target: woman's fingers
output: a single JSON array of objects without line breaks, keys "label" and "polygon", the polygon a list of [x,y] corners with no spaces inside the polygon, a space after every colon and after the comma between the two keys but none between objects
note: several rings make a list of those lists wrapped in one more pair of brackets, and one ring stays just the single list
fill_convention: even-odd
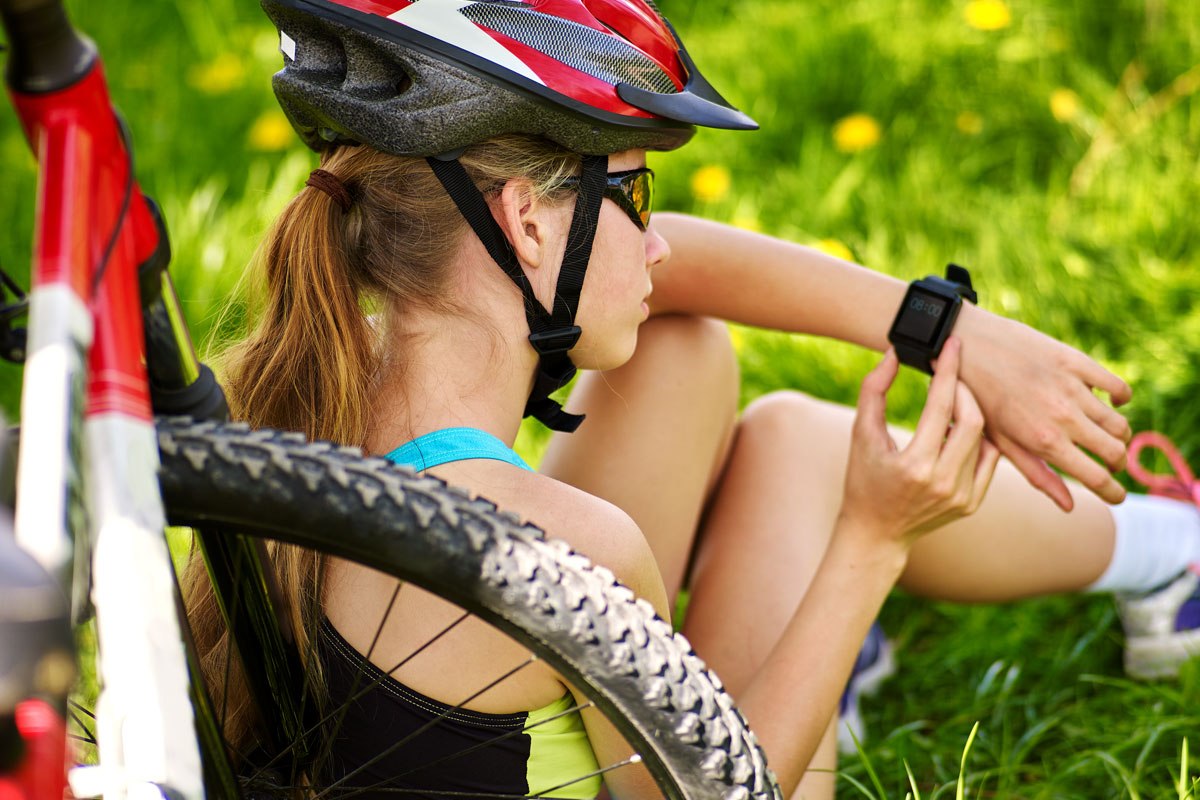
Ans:
[{"label": "woman's fingers", "polygon": [[978,509],[985,496],[997,466],[1001,454],[999,448],[989,440],[981,437],[979,454],[975,464],[971,499],[967,509],[968,514],[973,513]]},{"label": "woman's fingers", "polygon": [[982,499],[999,455],[998,449],[984,438],[984,419],[976,400],[968,387],[960,381],[956,387],[954,420],[939,459],[937,470],[942,474],[940,478],[948,487],[953,479],[953,488],[947,490],[947,499],[956,510],[965,514],[973,513]]},{"label": "woman's fingers", "polygon": [[953,423],[941,452],[941,461],[946,463],[947,468],[952,469],[957,473],[964,473],[969,477],[973,472],[983,435],[984,425],[984,418],[975,398],[966,384],[958,381],[955,387],[955,403],[953,415]]},{"label": "woman's fingers", "polygon": [[[1123,415],[1113,409],[1092,391],[1084,387],[1080,387],[1079,405],[1085,415],[1107,434],[1122,443],[1127,444],[1132,437],[1132,431],[1128,421]],[[1125,453],[1123,448],[1118,445],[1121,455],[1120,460],[1121,466],[1116,467],[1113,471],[1119,471],[1123,466]],[[1110,460],[1105,458],[1106,464]],[[1096,452],[1103,457],[1102,453]],[[1109,463],[1111,469],[1113,464]]]},{"label": "woman's fingers", "polygon": [[1090,359],[1086,359],[1081,366],[1081,378],[1088,386],[1097,388],[1108,393],[1114,405],[1119,406],[1124,404],[1131,399],[1132,390],[1126,382],[1117,376]]},{"label": "woman's fingers", "polygon": [[898,359],[893,349],[889,347],[880,363],[867,374],[862,381],[854,426],[857,433],[871,441],[878,441],[886,437],[891,442],[886,426],[886,394],[894,381],[899,369]]},{"label": "woman's fingers", "polygon": [[1100,425],[1088,417],[1081,414],[1072,438],[1077,450],[1081,447],[1099,457],[1110,473],[1115,474],[1125,469],[1127,451],[1124,442],[1116,438]]},{"label": "woman's fingers", "polygon": [[[1106,467],[1096,462],[1078,447],[1068,443],[1061,448],[1051,462],[1076,479],[1084,486],[1110,504],[1121,503],[1125,497],[1125,490],[1114,478]],[[1087,442],[1080,442],[1084,447],[1088,447]],[[1093,432],[1099,433],[1098,429],[1093,427]]]},{"label": "woman's fingers", "polygon": [[1074,506],[1074,501],[1066,484],[1062,477],[1047,465],[1046,461],[1016,441],[993,430],[990,434],[1004,456],[1012,463],[1031,485],[1049,497],[1065,512],[1070,512]]},{"label": "woman's fingers", "polygon": [[914,435],[907,449],[918,459],[933,458],[941,451],[948,427],[954,414],[956,388],[958,384],[959,357],[961,346],[957,337],[950,337],[946,342],[938,359],[925,404]]}]

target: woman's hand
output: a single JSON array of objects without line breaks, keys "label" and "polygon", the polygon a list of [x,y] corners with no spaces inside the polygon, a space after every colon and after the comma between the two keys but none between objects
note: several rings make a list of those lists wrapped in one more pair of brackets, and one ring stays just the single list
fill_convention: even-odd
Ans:
[{"label": "woman's hand", "polygon": [[[958,328],[966,351],[960,378],[971,387],[987,420],[986,434],[1034,486],[1049,496],[1066,512],[1074,505],[1064,480],[1046,465],[1048,461],[1108,502],[1117,504],[1126,494],[1110,474],[1123,470],[1131,429],[1125,418],[1095,395],[1094,388],[1106,392],[1115,406],[1129,401],[1132,392],[1127,384],[1083,353],[1025,325],[964,305]],[[1095,454],[1103,461],[1103,466],[1090,458],[1085,450]]]},{"label": "woman's hand", "polygon": [[984,437],[984,417],[969,388],[957,378],[961,343],[951,336],[937,361],[927,400],[913,438],[902,451],[887,431],[885,416],[886,394],[898,372],[898,358],[890,348],[881,363],[863,379],[855,421],[840,519],[862,530],[876,531],[906,550],[920,535],[976,510],[982,501],[999,458],[999,449]]}]

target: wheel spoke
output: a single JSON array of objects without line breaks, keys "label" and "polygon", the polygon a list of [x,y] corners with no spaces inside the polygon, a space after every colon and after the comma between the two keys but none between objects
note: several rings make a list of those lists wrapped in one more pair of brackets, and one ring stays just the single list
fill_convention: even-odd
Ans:
[{"label": "wheel spoke", "polygon": [[434,718],[351,771],[314,796],[311,800],[318,800],[354,776],[386,757],[434,726],[454,712],[462,709],[465,705],[519,672],[540,659],[534,654],[529,659],[500,676],[472,694],[453,707],[448,707]]},{"label": "wheel spoke", "polygon": [[[357,687],[366,669],[360,669],[356,674],[350,690],[351,698],[340,707],[332,729],[325,738],[321,752],[315,762],[314,775],[320,774],[331,753],[333,744],[339,732],[350,707],[350,703],[360,697],[362,693],[356,694]],[[396,585],[374,633],[371,643],[364,657],[365,661],[369,662],[396,601],[402,584],[398,579]],[[368,688],[372,688],[384,680],[384,675],[373,681]],[[315,641],[320,632],[314,631],[311,641]],[[404,663],[416,653],[412,653],[405,659]],[[399,665],[391,670],[388,674],[398,669]],[[317,619],[317,615],[313,613],[312,618]]]},{"label": "wheel spoke", "polygon": [[641,763],[642,759],[641,754],[635,753],[628,758],[620,762],[604,767],[599,768],[591,772],[538,793],[533,797],[543,798],[547,797],[547,793],[557,791],[566,787],[587,779],[605,774],[616,769],[632,765]]},{"label": "wheel spoke", "polygon": [[[468,612],[463,614],[432,637],[385,673],[374,679],[368,684],[359,690],[337,709],[329,712],[317,722],[304,732],[305,737],[312,734],[318,730],[336,715],[342,714],[349,703],[360,698],[383,682],[387,676],[404,666],[412,659],[418,655],[469,617]],[[276,764],[284,756],[295,751],[299,746],[299,742],[294,742],[274,756],[251,776],[250,781],[260,777],[263,772]]]},{"label": "wheel spoke", "polygon": [[[73,709],[68,709],[68,712],[73,720],[84,732],[87,736],[75,736],[74,738],[81,740],[94,745],[97,744],[94,734],[80,718]],[[72,702],[73,706],[77,704]]]},{"label": "wheel spoke", "polygon": [[[323,556],[318,556],[315,583],[312,599],[314,606],[307,615],[309,624],[308,637],[302,662],[306,665],[311,664],[316,657],[316,653],[319,618],[316,613],[320,607],[322,590],[327,559]],[[294,752],[297,748],[306,743],[313,732],[321,723],[306,730],[281,752]],[[303,682],[300,706],[302,719],[303,721],[308,702],[311,698],[310,681],[306,679]],[[294,758],[291,761],[291,780],[294,784],[297,780],[298,759]],[[278,753],[268,763],[272,763],[279,758]]]},{"label": "wheel spoke", "polygon": [[[373,791],[400,794],[420,794],[426,796],[432,796],[462,798],[483,798],[487,800],[577,800],[574,798],[559,797],[540,793],[536,795],[506,793],[458,791],[452,790],[434,790],[417,788],[397,787],[379,787]],[[273,788],[283,791],[312,791],[311,785],[299,784],[287,786],[278,786]],[[350,797],[358,793],[357,789],[356,792],[336,795],[337,800]],[[608,769],[614,769],[634,762],[623,762]]]},{"label": "wheel spoke", "polygon": [[95,719],[95,714],[84,706],[73,699],[69,699],[68,701],[71,706],[91,719]]}]

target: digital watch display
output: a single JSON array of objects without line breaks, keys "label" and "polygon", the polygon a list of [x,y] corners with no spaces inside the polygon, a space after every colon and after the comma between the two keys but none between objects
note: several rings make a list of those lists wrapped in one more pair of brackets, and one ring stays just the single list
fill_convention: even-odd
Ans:
[{"label": "digital watch display", "polygon": [[947,267],[946,279],[931,275],[910,284],[889,333],[888,338],[902,363],[932,374],[932,360],[938,356],[952,329],[964,299],[976,303],[978,297],[972,287],[969,273],[965,268],[952,264]]}]

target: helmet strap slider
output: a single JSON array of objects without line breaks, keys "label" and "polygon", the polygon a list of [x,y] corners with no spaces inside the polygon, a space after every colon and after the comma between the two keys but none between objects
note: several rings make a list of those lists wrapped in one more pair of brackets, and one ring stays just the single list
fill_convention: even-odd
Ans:
[{"label": "helmet strap slider", "polygon": [[547,356],[562,353],[564,354],[574,347],[581,335],[581,328],[575,324],[568,327],[531,333],[528,338],[534,349],[542,356]]}]

